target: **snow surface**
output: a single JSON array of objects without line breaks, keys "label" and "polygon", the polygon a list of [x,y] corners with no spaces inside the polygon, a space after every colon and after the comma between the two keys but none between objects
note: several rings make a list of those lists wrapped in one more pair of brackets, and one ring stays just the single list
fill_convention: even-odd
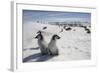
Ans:
[{"label": "snow surface", "polygon": [[[84,60],[91,59],[91,34],[85,33],[87,32],[83,29],[85,28],[79,27],[72,27],[71,26],[72,30],[67,31],[63,29],[63,32],[60,32],[62,28],[62,26],[60,27],[56,25],[44,24],[30,22],[30,23],[23,24],[23,41],[22,39],[23,43],[23,62],[37,62],[46,61],[44,62],[49,61],[64,61],[79,60]],[[41,30],[43,35],[44,36],[47,43],[49,43],[53,34],[57,34],[62,38],[58,40],[57,39],[57,44],[59,51],[60,54],[57,56],[51,56],[47,55],[43,56],[40,54],[40,50],[37,42],[37,39],[33,38],[38,34],[36,33],[40,30]],[[43,27],[45,27],[45,26],[48,28],[43,30]]]}]

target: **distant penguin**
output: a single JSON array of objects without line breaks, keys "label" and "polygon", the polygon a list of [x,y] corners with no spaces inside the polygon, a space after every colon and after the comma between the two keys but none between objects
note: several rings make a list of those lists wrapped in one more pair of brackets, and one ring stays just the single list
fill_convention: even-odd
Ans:
[{"label": "distant penguin", "polygon": [[60,33],[63,32],[63,27],[60,32]]},{"label": "distant penguin", "polygon": [[54,56],[55,55],[59,55],[59,51],[57,45],[56,46],[57,39],[61,39],[60,38],[59,36],[55,34],[56,35],[53,35],[49,44],[48,45],[48,51],[49,55],[53,55]]},{"label": "distant penguin", "polygon": [[67,31],[73,29],[69,27],[64,29]]},{"label": "distant penguin", "polygon": [[47,29],[47,27],[43,27],[43,30]]},{"label": "distant penguin", "polygon": [[42,34],[42,32],[40,30],[36,33],[38,34]]},{"label": "distant penguin", "polygon": [[85,25],[85,28],[84,28],[87,34],[88,32],[88,34],[91,33],[90,29],[88,29]]},{"label": "distant penguin", "polygon": [[92,32],[88,29],[86,30],[88,34]]}]

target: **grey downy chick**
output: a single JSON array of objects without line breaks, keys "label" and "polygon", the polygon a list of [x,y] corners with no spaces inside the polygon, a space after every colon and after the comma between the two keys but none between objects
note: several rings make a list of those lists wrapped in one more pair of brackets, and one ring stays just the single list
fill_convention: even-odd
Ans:
[{"label": "grey downy chick", "polygon": [[55,34],[56,35],[53,35],[49,44],[48,45],[48,51],[49,55],[54,55],[52,56],[56,55],[59,55],[59,51],[57,46],[56,43],[59,38],[60,40],[60,37],[59,36]]},{"label": "grey downy chick", "polygon": [[40,48],[41,54],[44,55],[48,54],[47,50],[48,46],[48,45],[44,39],[44,38],[41,32],[39,30],[39,34],[34,38],[38,39],[38,44]]}]

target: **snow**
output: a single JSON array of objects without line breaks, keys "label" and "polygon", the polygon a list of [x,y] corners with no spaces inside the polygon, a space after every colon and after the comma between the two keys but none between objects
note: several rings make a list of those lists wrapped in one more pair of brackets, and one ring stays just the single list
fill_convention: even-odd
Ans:
[{"label": "snow", "polygon": [[[51,61],[65,61],[80,60],[86,60],[91,59],[91,34],[85,33],[87,32],[83,29],[85,28],[79,27],[72,27],[71,26],[72,30],[67,31],[63,29],[63,32],[60,32],[62,28],[62,26],[60,27],[56,25],[45,24],[35,23],[25,23],[27,24],[23,24],[23,62],[35,62],[46,61],[44,62],[48,61],[46,62]],[[38,34],[36,33],[40,30],[41,30],[43,35],[44,36],[47,43],[49,43],[53,34],[57,34],[62,38],[58,40],[57,39],[57,44],[59,51],[60,54],[57,56],[51,56],[47,55],[43,56],[40,54],[40,50],[38,45],[37,43],[37,39],[33,38]],[[47,29],[43,30],[43,27],[47,27]]]}]

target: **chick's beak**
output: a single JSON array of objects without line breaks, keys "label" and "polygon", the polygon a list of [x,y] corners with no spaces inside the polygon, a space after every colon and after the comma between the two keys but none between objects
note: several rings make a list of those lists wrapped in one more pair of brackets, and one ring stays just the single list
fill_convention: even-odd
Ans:
[{"label": "chick's beak", "polygon": [[36,37],[33,38],[37,39],[37,35]]},{"label": "chick's beak", "polygon": [[58,37],[59,40],[61,37]]},{"label": "chick's beak", "polygon": [[60,36],[59,39],[61,38]]}]

